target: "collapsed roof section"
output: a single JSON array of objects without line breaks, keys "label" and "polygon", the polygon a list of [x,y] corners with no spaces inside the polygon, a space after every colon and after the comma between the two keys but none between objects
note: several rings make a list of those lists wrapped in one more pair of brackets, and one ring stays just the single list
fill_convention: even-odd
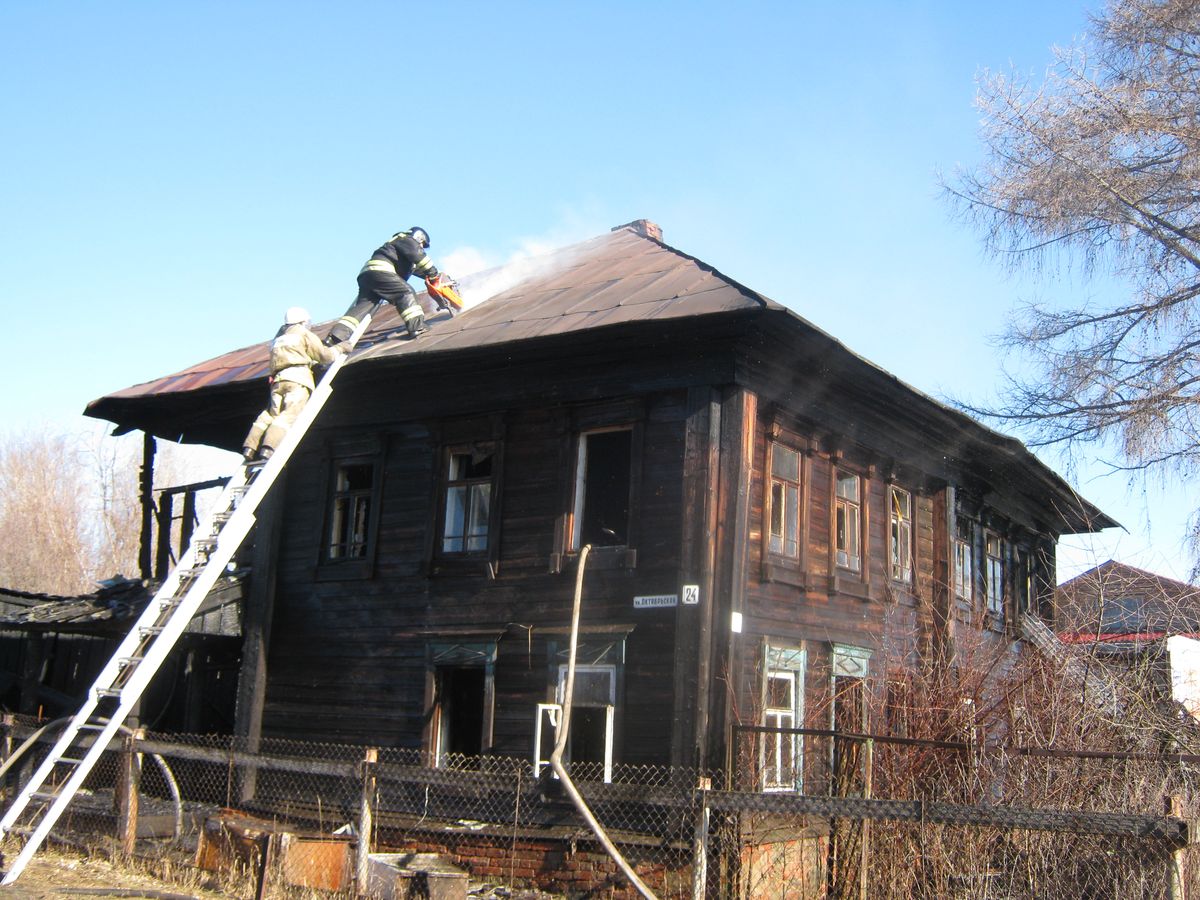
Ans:
[{"label": "collapsed roof section", "polygon": [[[795,360],[805,360],[805,378],[817,371],[838,381],[837,387],[882,411],[904,409],[907,420],[921,424],[919,439],[932,456],[959,461],[994,478],[1052,511],[1060,534],[1097,531],[1117,524],[1083,499],[1015,439],[1002,435],[906,384],[857,354],[798,314],[731,279],[705,263],[664,243],[656,224],[639,219],[603,235],[513,265],[462,279],[461,288],[469,307],[455,317],[434,313],[427,296],[421,295],[433,326],[416,341],[406,340],[399,316],[388,306],[373,320],[345,371],[362,377],[385,364],[453,366],[489,354],[528,355],[537,347],[569,348],[573,343],[603,331],[696,328],[716,323],[753,345],[752,359],[761,354],[764,333],[781,352],[775,364],[799,368]],[[116,423],[118,434],[137,429],[168,439],[234,449],[263,399],[269,342],[258,343],[197,364],[176,373],[103,396],[88,405],[84,414]],[[331,322],[314,329],[323,334]]]}]

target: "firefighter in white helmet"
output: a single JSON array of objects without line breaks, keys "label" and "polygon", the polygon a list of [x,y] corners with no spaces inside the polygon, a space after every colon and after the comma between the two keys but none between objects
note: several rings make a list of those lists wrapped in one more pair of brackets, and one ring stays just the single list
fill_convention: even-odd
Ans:
[{"label": "firefighter in white helmet", "polygon": [[307,402],[315,386],[313,369],[318,366],[327,366],[349,350],[348,342],[328,347],[309,329],[309,312],[301,307],[291,307],[286,312],[284,322],[270,346],[269,378],[270,394],[268,407],[257,417],[243,443],[243,456],[248,461],[270,457]]}]

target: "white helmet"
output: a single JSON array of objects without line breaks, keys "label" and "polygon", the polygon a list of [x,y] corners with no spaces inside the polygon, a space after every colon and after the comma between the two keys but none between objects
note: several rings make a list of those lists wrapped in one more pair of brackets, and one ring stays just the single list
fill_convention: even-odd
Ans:
[{"label": "white helmet", "polygon": [[310,319],[309,313],[304,307],[295,306],[289,308],[285,314],[285,324],[288,325],[307,323]]}]

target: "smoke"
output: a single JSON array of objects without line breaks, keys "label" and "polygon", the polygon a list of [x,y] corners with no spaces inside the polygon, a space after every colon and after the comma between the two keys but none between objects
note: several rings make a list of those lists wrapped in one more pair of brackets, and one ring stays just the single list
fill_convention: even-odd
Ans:
[{"label": "smoke", "polygon": [[442,268],[459,282],[459,289],[466,309],[476,306],[532,277],[546,275],[569,266],[581,254],[557,252],[564,247],[595,235],[598,231],[592,230],[586,233],[558,234],[553,237],[520,239],[518,248],[503,261],[498,262],[486,252],[473,247],[455,248],[442,259]]}]

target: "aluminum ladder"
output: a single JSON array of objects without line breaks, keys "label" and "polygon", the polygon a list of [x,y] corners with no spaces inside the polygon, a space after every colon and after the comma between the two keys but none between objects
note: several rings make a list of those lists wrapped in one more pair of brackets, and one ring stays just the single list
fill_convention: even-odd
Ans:
[{"label": "aluminum ladder", "polygon": [[[230,479],[210,515],[198,528],[181,558],[89,689],[86,701],[66,727],[43,762],[0,819],[0,835],[19,833],[27,835],[25,845],[0,882],[4,886],[14,882],[34,855],[93,768],[253,526],[257,508],[331,394],[332,382],[348,358],[345,354],[329,365],[300,415],[267,461],[244,464]],[[353,332],[348,342],[354,347],[379,307],[378,303]]]}]

